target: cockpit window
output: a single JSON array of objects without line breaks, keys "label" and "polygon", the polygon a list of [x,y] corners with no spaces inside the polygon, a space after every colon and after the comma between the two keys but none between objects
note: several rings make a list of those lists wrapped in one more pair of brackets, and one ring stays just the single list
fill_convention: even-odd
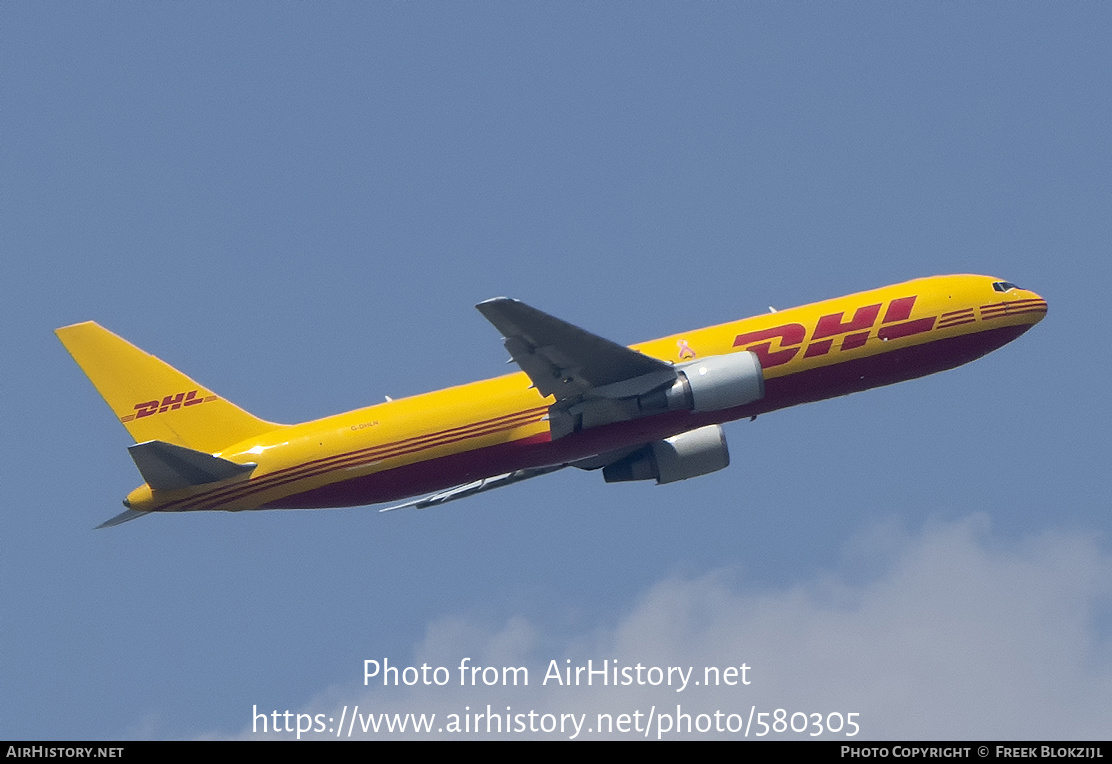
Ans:
[{"label": "cockpit window", "polygon": [[992,286],[995,291],[1002,292],[1006,292],[1013,289],[1022,289],[1017,285],[1010,282],[1000,281],[1002,282],[994,282]]}]

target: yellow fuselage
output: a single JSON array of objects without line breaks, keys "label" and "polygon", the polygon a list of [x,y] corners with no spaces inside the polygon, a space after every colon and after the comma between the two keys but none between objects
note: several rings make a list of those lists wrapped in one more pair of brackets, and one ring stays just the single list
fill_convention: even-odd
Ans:
[{"label": "yellow fuselage", "polygon": [[708,423],[727,421],[921,376],[969,362],[1011,341],[1044,317],[1047,303],[1033,292],[1013,287],[1000,291],[998,278],[960,275],[926,278],[678,334],[632,346],[639,351],[670,363],[750,349],[759,357],[765,378],[765,398],[751,404],[712,413],[673,412],[593,428],[552,441],[546,416],[553,398],[542,398],[522,372],[379,404],[303,424],[279,427],[225,448],[217,456],[236,462],[258,464],[250,477],[228,483],[154,492],[144,484],[126,499],[133,510],[249,509],[347,506],[391,501],[522,468],[558,464],[681,433]]}]

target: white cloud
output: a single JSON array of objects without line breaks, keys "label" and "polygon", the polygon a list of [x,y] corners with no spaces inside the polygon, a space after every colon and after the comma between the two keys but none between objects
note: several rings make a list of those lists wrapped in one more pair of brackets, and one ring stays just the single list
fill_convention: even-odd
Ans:
[{"label": "white cloud", "polygon": [[[914,536],[881,529],[854,540],[840,569],[785,589],[760,591],[734,583],[730,570],[689,578],[671,578],[653,585],[613,626],[563,639],[562,649],[549,655],[538,646],[554,644],[541,627],[515,615],[496,627],[458,615],[433,622],[411,656],[398,656],[396,664],[443,666],[451,671],[446,687],[333,687],[307,704],[302,713],[349,719],[356,704],[360,713],[436,713],[433,737],[487,737],[487,718],[479,720],[480,733],[436,733],[450,722],[448,714],[485,713],[488,702],[504,724],[508,705],[512,726],[558,725],[563,713],[585,719],[579,738],[642,736],[635,732],[599,735],[596,714],[643,714],[629,722],[643,725],[652,708],[651,738],[681,711],[691,715],[691,725],[712,721],[714,711],[739,715],[719,723],[747,721],[752,707],[761,712],[858,714],[862,739],[1075,739],[1107,737],[1112,702],[1112,654],[1108,632],[1097,627],[1112,585],[1112,558],[1084,535],[1048,532],[1013,543],[992,537],[985,517],[976,516],[956,522],[933,524]],[[666,686],[577,686],[542,685],[546,668],[554,658],[559,667],[618,661],[619,667],[693,667],[686,690]],[[465,656],[471,666],[528,666],[529,687],[460,687],[459,663]],[[705,666],[746,666],[750,685],[703,687]],[[863,582],[855,572],[870,560],[886,561]],[[546,737],[571,737],[570,717],[564,717],[564,729]],[[664,738],[708,736],[673,731]]]}]

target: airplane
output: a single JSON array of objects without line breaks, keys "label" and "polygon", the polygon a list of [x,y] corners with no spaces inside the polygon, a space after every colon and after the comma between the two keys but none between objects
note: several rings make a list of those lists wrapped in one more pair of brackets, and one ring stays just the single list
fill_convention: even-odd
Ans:
[{"label": "airplane", "polygon": [[601,471],[605,482],[652,480],[661,485],[718,471],[730,463],[722,423],[920,377],[968,363],[1016,339],[1046,316],[1048,302],[1033,292],[991,276],[953,275],[924,278],[624,347],[518,301],[500,296],[475,306],[504,337],[504,346],[521,372],[382,403],[298,425],[275,424],[256,417],[92,321],[59,328],[57,336],[137,443],[128,449],[145,482],[124,499],[125,511],[97,527],[109,527],[155,512],[343,507],[406,501],[379,511],[430,507],[569,467]]}]

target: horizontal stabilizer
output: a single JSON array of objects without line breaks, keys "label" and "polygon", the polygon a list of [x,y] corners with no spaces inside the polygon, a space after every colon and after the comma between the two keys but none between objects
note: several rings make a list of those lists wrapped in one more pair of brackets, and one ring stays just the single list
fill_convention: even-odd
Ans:
[{"label": "horizontal stabilizer", "polygon": [[151,513],[149,512],[128,509],[99,525],[94,529],[100,529],[115,526],[141,517]]},{"label": "horizontal stabilizer", "polygon": [[152,490],[171,490],[215,482],[250,473],[257,465],[253,463],[241,464],[202,452],[160,441],[154,440],[129,446],[129,451],[143,478]]}]

